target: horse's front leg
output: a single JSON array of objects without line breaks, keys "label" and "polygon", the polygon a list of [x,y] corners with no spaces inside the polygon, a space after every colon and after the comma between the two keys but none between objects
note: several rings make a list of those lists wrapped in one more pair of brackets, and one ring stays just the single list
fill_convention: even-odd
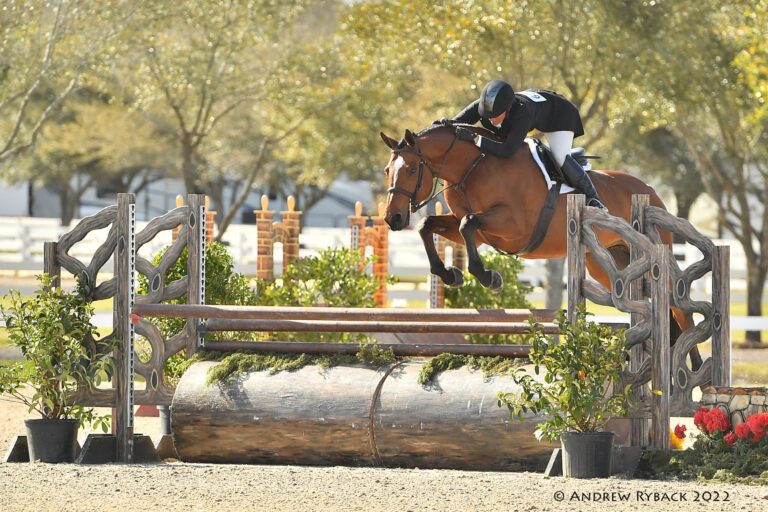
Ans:
[{"label": "horse's front leg", "polygon": [[429,216],[422,219],[417,228],[424,245],[430,265],[430,269],[431,273],[439,276],[446,285],[454,287],[458,287],[462,285],[464,280],[463,272],[456,267],[452,266],[446,268],[444,263],[440,258],[435,246],[433,235],[435,233],[452,241],[463,242],[459,230],[459,222],[457,218],[451,214],[435,216]]},{"label": "horse's front leg", "polygon": [[497,292],[503,288],[503,278],[499,273],[493,270],[486,270],[477,250],[476,235],[477,230],[483,228],[483,219],[479,216],[471,214],[464,217],[461,222],[459,229],[460,233],[464,239],[467,251],[468,271],[474,275],[483,286]]}]

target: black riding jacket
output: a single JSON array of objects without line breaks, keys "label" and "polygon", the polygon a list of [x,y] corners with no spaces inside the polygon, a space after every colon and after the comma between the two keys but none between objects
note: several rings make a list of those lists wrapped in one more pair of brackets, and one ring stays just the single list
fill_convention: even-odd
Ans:
[{"label": "black riding jacket", "polygon": [[535,128],[543,132],[574,131],[574,137],[579,137],[584,133],[580,115],[576,106],[561,95],[551,91],[539,89],[530,89],[515,93],[515,100],[500,127],[495,126],[485,119],[481,119],[479,112],[479,99],[470,104],[453,119],[457,123],[474,124],[481,120],[483,126],[501,138],[501,143],[482,136],[480,149],[484,152],[503,158],[511,157],[520,147],[526,135]]}]

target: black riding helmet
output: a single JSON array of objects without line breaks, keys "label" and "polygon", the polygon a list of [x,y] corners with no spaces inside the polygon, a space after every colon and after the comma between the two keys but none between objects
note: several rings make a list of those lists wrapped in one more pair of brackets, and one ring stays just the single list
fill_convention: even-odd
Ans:
[{"label": "black riding helmet", "polygon": [[481,94],[479,104],[479,114],[486,120],[497,117],[502,113],[508,111],[512,105],[514,98],[514,90],[507,82],[500,80],[493,80],[486,85]]}]

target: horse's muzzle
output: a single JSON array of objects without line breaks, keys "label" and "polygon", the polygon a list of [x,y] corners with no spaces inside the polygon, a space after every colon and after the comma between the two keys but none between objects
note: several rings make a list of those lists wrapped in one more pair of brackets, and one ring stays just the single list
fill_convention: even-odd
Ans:
[{"label": "horse's muzzle", "polygon": [[410,219],[410,215],[407,210],[405,214],[397,213],[385,216],[385,220],[388,225],[392,231],[398,231],[403,229],[409,225]]}]

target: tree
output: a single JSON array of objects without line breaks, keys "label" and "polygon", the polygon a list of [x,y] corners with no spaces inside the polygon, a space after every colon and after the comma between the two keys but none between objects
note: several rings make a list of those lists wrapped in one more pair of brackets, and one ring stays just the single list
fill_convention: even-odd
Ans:
[{"label": "tree", "polygon": [[[677,209],[676,216],[689,219],[693,203],[706,191],[701,174],[697,169],[697,164],[686,143],[679,134],[664,126],[644,130],[643,123],[631,118],[621,124],[614,133],[612,139],[617,147],[615,151],[628,168],[636,170],[639,175],[655,178],[674,195]],[[683,241],[676,238],[675,243]]]},{"label": "tree", "polygon": [[[371,104],[383,94],[373,94],[371,103],[359,101],[366,89],[375,90],[376,83],[388,80],[396,86],[385,90],[389,99],[398,89],[398,68],[369,68],[359,60],[360,49],[347,33],[336,33],[340,4],[336,0],[252,1],[206,0],[156,4],[145,10],[140,29],[130,41],[125,41],[126,59],[116,65],[111,90],[148,119],[177,146],[178,161],[175,171],[184,181],[187,192],[201,192],[223,182],[234,183],[239,193],[226,203],[218,203],[221,236],[240,209],[255,183],[265,180],[270,169],[299,169],[297,177],[307,184],[328,184],[343,171],[357,173],[369,161],[363,140],[373,138],[369,132],[343,136],[351,124],[347,112]],[[375,122],[377,114],[365,115],[363,120]]]},{"label": "tree", "polygon": [[[666,126],[685,141],[700,173],[708,195],[717,201],[719,222],[743,247],[747,263],[747,315],[761,316],[763,287],[768,273],[768,201],[768,139],[761,87],[765,84],[760,78],[762,56],[753,47],[755,31],[765,31],[766,19],[764,1],[755,6],[747,1],[724,4],[720,2],[678,0],[658,18],[663,25],[648,44],[652,49],[645,64],[648,73],[644,85],[652,96],[664,99],[648,109],[648,123]],[[749,331],[747,340],[760,341],[760,331]],[[682,34],[671,39],[668,34]]]},{"label": "tree", "polygon": [[159,169],[169,164],[163,157],[169,148],[155,136],[152,125],[129,110],[117,104],[109,104],[104,96],[92,90],[81,88],[71,94],[69,100],[56,111],[38,134],[38,140],[34,149],[18,156],[5,175],[6,182],[14,183],[30,181],[54,191],[59,197],[62,225],[68,225],[77,214],[81,196],[91,187],[119,182],[122,190],[131,190],[131,183],[138,177],[138,185],[132,189],[136,192],[152,178],[146,173],[147,169]]},{"label": "tree", "polygon": [[33,147],[43,127],[70,94],[80,86],[86,73],[98,66],[105,44],[124,29],[133,12],[129,2],[120,0],[84,0],[76,2],[65,0],[19,0],[4,4],[0,12],[0,164]]}]

